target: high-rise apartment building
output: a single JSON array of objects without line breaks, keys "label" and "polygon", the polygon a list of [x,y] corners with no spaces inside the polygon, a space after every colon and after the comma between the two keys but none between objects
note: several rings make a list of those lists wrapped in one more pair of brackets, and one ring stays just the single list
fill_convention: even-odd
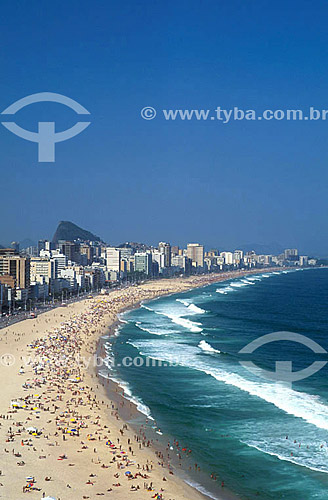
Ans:
[{"label": "high-rise apartment building", "polygon": [[121,268],[121,249],[119,248],[111,247],[107,247],[106,250],[106,256],[107,270],[109,271],[113,271],[120,272]]},{"label": "high-rise apartment building", "polygon": [[51,242],[47,240],[39,240],[38,243],[38,255],[40,255],[40,252],[43,250],[50,251],[51,249]]},{"label": "high-rise apartment building", "polygon": [[159,252],[163,254],[164,254],[164,266],[166,267],[170,267],[171,265],[171,247],[170,243],[162,242],[160,242],[158,246]]},{"label": "high-rise apartment building", "polygon": [[222,252],[221,251],[220,256],[224,258],[224,261],[225,265],[232,265],[234,261],[234,254],[231,252]]},{"label": "high-rise apartment building", "polygon": [[233,260],[235,264],[240,264],[243,259],[243,251],[241,250],[235,250],[233,256]]},{"label": "high-rise apartment building", "polygon": [[172,256],[176,256],[179,255],[179,246],[172,246],[171,249],[171,254]]},{"label": "high-rise apartment building", "polygon": [[142,272],[148,275],[150,275],[152,270],[152,257],[151,253],[145,252],[141,252],[139,253],[135,253],[134,258],[134,270],[137,272]]},{"label": "high-rise apartment building", "polygon": [[165,255],[164,253],[159,251],[160,250],[153,250],[152,253],[152,260],[158,264],[158,269],[160,274],[165,267],[166,267],[165,262]]},{"label": "high-rise apartment building", "polygon": [[203,267],[204,265],[204,246],[197,243],[187,244],[187,254],[188,258],[190,258],[194,267]]},{"label": "high-rise apartment building", "polygon": [[58,278],[62,270],[67,266],[68,260],[67,256],[59,252],[53,251],[52,254],[51,260],[54,261],[55,261],[55,277]]},{"label": "high-rise apartment building", "polygon": [[1,249],[0,256],[0,276],[9,276],[13,278],[16,288],[29,288],[30,284],[30,259],[26,257],[22,257],[16,254],[14,249]]},{"label": "high-rise apartment building", "polygon": [[53,259],[47,258],[36,257],[31,259],[30,264],[30,281],[40,283],[46,282],[45,283],[49,284],[51,280],[55,279],[56,275],[57,261]]},{"label": "high-rise apartment building", "polygon": [[285,260],[297,260],[295,259],[298,255],[298,250],[296,249],[285,249],[284,252],[284,256]]}]

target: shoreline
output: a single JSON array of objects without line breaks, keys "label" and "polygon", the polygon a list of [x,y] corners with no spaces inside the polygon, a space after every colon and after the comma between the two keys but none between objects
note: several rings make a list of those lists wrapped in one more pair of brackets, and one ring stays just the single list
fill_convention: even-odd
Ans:
[{"label": "shoreline", "polygon": [[[155,432],[151,426],[149,421],[150,419],[155,423],[152,417],[138,408],[138,403],[125,394],[124,380],[118,381],[114,376],[110,377],[110,369],[108,369],[108,376],[102,375],[99,368],[95,372],[103,385],[109,384],[113,387],[107,388],[109,399],[115,399],[118,403],[124,400],[134,407],[134,416],[128,416],[119,410],[122,419],[126,421],[137,431],[140,425],[147,427],[147,431],[154,440]],[[110,326],[111,333],[108,335],[107,342],[112,338],[118,336],[116,333],[122,322],[119,316],[139,308],[145,303],[151,302],[165,296],[170,296],[182,293],[187,293],[196,288],[204,288],[214,283],[218,283],[244,276],[248,274],[269,273],[277,270],[281,271],[281,268],[272,268],[264,270],[254,270],[246,272],[241,271],[232,273],[228,272],[229,276],[222,276],[223,273],[216,275],[221,279],[215,279],[200,285],[191,287],[180,291],[175,291],[164,294],[160,294],[154,298],[134,303],[133,306],[122,310],[117,316],[117,321]],[[218,500],[236,500],[240,498],[237,494],[225,487],[221,489],[219,496],[213,497],[211,492],[207,491],[205,487],[195,479],[191,473],[191,476],[186,468],[179,469],[177,465],[171,465],[173,470],[182,481],[194,489],[205,499],[214,498]],[[152,444],[157,451],[163,452],[165,448],[164,440],[160,443],[157,435],[156,443]],[[100,336],[98,343],[97,349],[107,341]]]},{"label": "shoreline", "polygon": [[[275,271],[276,267],[263,270],[241,271],[183,278],[164,279],[110,292],[111,294],[88,299],[46,312],[36,319],[28,319],[0,331],[0,375],[4,381],[0,406],[1,473],[0,478],[0,495],[11,500],[21,500],[23,491],[34,491],[38,497],[43,494],[53,496],[58,500],[70,500],[74,491],[74,500],[114,496],[119,500],[132,496],[137,492],[138,500],[153,498],[160,500],[204,500],[205,496],[176,476],[161,462],[151,448],[141,440],[119,415],[118,405],[108,399],[108,395],[91,368],[99,341],[119,319],[118,314],[139,306],[142,301],[152,300],[161,296],[182,292],[249,274]],[[13,471],[16,479],[15,484],[11,481]],[[224,498],[223,493],[217,497]]]}]

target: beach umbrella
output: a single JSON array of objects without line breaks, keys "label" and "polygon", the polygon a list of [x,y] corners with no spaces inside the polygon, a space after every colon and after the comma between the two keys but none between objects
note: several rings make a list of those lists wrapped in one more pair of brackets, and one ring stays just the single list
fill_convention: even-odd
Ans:
[{"label": "beach umbrella", "polygon": [[57,500],[55,499],[57,498],[48,496],[44,498],[41,498],[41,500]]}]

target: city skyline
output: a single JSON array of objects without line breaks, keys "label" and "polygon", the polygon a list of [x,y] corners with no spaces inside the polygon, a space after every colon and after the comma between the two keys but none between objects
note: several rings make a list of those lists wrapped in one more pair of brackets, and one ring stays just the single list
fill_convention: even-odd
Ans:
[{"label": "city skyline", "polygon": [[[285,248],[292,247],[294,245],[282,245],[276,242],[246,242],[238,244],[226,245],[221,239],[220,243],[212,244],[207,244],[203,241],[204,248],[207,250],[215,249],[234,250],[240,249],[246,252],[253,250],[259,253],[272,254],[274,255],[283,252]],[[44,239],[51,242],[55,234],[48,231],[46,235],[39,236],[35,241],[30,238],[24,238],[21,240],[18,238],[12,238],[6,241],[5,240],[0,232],[0,247],[8,248],[12,246],[12,244],[18,242],[20,249],[36,246],[38,241]],[[158,241],[141,241],[141,239],[134,240],[131,238],[124,239],[120,241],[115,241],[109,240],[98,235],[98,237],[103,242],[114,247],[130,242],[134,241],[141,244],[144,244],[150,247],[157,247],[159,239]],[[306,253],[312,256],[325,258],[328,254],[328,250],[326,253],[306,252],[300,247],[300,253]],[[174,244],[184,247],[193,242],[192,239],[189,241],[174,241]],[[194,241],[196,242],[198,238],[195,236]],[[73,225],[76,225],[80,230],[80,227],[73,223]],[[25,244],[21,245],[21,241]],[[83,229],[83,231],[89,231],[84,229]],[[67,221],[71,225],[72,223]]]},{"label": "city skyline", "polygon": [[306,268],[324,264],[316,259],[302,254],[295,248],[286,249],[278,255],[266,254],[257,254],[254,250],[246,252],[240,249],[232,251],[213,249],[207,252],[201,243],[188,243],[185,249],[161,240],[156,247],[131,242],[118,247],[109,246],[95,235],[67,221],[61,221],[51,242],[42,238],[37,245],[22,249],[17,241],[13,241],[10,248],[0,248],[0,316],[14,315],[18,312],[26,314],[28,302],[31,308],[52,303],[57,300],[75,296],[92,291],[106,293],[111,289],[123,285],[134,284],[153,279],[207,275],[213,274],[218,277],[222,273],[234,271],[241,272],[258,270]]}]

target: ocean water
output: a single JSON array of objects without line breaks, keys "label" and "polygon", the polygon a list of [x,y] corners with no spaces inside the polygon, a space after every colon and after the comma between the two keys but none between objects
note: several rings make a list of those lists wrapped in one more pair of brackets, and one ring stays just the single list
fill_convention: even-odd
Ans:
[{"label": "ocean water", "polygon": [[[289,341],[273,342],[260,348],[250,355],[239,354],[240,349],[261,335],[281,331],[288,331],[302,334],[315,341],[328,351],[328,268],[311,270],[263,273],[219,283],[185,293],[162,298],[145,304],[139,309],[126,313],[114,343],[108,344],[108,361],[115,359],[116,368],[111,369],[110,376],[122,381],[129,397],[137,402],[140,410],[154,419],[151,424],[166,443],[174,439],[192,451],[182,462],[190,482],[204,488],[214,498],[220,496],[222,479],[226,487],[244,499],[291,499],[295,500],[328,499],[328,364],[314,375],[289,386],[261,378],[245,369],[238,361],[249,359],[265,370],[275,370],[275,361],[292,361],[293,371],[303,370],[317,360],[328,360],[328,355],[316,354],[304,345]],[[138,358],[138,365],[148,360],[143,366],[119,366],[126,356]],[[194,463],[201,467],[201,472],[195,472]],[[217,482],[210,479],[211,473],[217,476]]]}]

